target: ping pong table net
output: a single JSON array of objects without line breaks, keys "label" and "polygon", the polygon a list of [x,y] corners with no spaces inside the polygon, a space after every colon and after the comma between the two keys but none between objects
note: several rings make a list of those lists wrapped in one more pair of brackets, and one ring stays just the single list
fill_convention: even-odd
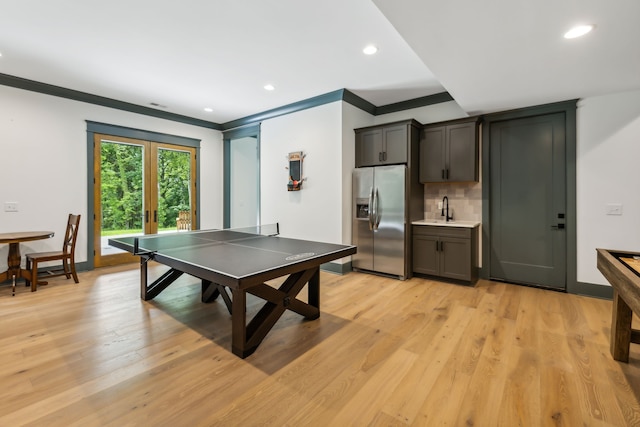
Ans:
[{"label": "ping pong table net", "polygon": [[220,244],[233,242],[256,237],[258,236],[271,237],[279,235],[279,223],[253,226],[221,229],[202,230],[198,230],[187,232],[181,232],[163,233],[155,235],[135,237],[133,243],[133,255],[152,257],[159,251],[184,247],[196,247],[200,245]]}]

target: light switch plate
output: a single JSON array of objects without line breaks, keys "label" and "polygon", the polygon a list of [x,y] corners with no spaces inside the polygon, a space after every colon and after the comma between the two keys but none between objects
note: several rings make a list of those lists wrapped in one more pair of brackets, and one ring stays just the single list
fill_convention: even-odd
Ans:
[{"label": "light switch plate", "polygon": [[618,203],[610,203],[606,205],[606,214],[609,215],[622,215],[623,205]]},{"label": "light switch plate", "polygon": [[4,209],[5,212],[18,212],[18,202],[5,202]]}]

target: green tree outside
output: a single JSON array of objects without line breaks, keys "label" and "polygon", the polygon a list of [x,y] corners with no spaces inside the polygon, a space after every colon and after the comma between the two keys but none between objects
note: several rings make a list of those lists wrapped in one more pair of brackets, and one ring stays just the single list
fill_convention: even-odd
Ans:
[{"label": "green tree outside", "polygon": [[189,153],[179,151],[160,149],[158,153],[158,222],[159,229],[175,229],[179,211],[184,210],[190,210],[190,157]]},{"label": "green tree outside", "polygon": [[[143,168],[143,146],[104,142],[101,145],[101,183],[102,229],[105,233],[117,230],[124,233],[143,232],[143,199],[144,195]],[[190,210],[190,153],[165,149],[158,149],[158,229],[176,229],[176,219],[180,210]]]}]

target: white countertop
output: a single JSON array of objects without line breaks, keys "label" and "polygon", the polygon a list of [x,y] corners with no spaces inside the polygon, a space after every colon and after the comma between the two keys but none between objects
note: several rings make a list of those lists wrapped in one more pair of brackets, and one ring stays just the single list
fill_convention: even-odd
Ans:
[{"label": "white countertop", "polygon": [[456,221],[456,220],[445,222],[444,220],[425,219],[421,220],[413,221],[411,225],[426,226],[441,226],[452,227],[473,228],[480,225],[480,222],[476,221]]}]

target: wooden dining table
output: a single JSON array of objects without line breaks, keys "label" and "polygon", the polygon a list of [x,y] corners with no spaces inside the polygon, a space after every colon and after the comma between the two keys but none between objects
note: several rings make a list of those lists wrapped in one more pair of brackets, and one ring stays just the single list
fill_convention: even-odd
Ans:
[{"label": "wooden dining table", "polygon": [[50,238],[54,236],[54,231],[25,231],[21,232],[0,233],[0,244],[9,244],[9,249],[7,261],[7,270],[0,273],[0,283],[5,281],[11,279],[13,288],[12,291],[15,295],[15,283],[18,278],[25,278],[31,282],[34,278],[31,277],[31,270],[21,269],[21,264],[20,243],[28,241],[40,240]]}]

